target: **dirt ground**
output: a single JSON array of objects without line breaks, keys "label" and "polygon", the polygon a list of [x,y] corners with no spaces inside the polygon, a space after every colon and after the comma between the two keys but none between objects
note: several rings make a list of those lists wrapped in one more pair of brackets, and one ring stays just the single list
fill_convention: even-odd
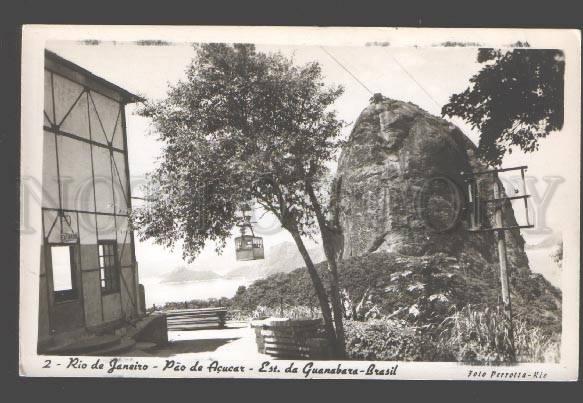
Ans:
[{"label": "dirt ground", "polygon": [[126,356],[150,356],[166,358],[171,357],[179,357],[183,359],[208,359],[212,360],[227,359],[254,360],[271,359],[268,355],[262,354],[257,351],[254,331],[247,322],[228,321],[224,329],[204,329],[188,331],[172,331],[168,333],[169,342],[167,346],[156,347],[145,350],[135,349],[123,355]]}]

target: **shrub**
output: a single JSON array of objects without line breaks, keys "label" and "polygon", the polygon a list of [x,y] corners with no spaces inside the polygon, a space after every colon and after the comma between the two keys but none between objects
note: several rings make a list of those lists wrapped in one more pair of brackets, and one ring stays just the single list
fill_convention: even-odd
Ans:
[{"label": "shrub", "polygon": [[375,319],[364,322],[354,321],[345,321],[346,347],[348,358],[356,360],[415,361],[454,361],[456,356],[442,349],[422,334],[419,329],[410,325],[405,321],[384,319]]}]

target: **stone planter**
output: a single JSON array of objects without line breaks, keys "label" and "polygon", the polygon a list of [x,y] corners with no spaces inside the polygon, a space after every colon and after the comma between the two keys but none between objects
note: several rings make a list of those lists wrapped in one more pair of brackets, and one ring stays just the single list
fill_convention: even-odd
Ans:
[{"label": "stone planter", "polygon": [[263,325],[264,320],[255,320],[251,322],[251,327],[254,329],[255,333],[255,338],[257,346],[258,352],[261,353],[265,353],[265,348],[262,336],[261,337],[261,332]]},{"label": "stone planter", "polygon": [[264,320],[252,321],[251,326],[255,329],[256,341],[259,352],[283,359],[322,359],[329,357],[329,348],[326,340],[318,336],[318,332],[322,325],[322,319],[303,319],[295,320],[284,318],[269,318]]}]

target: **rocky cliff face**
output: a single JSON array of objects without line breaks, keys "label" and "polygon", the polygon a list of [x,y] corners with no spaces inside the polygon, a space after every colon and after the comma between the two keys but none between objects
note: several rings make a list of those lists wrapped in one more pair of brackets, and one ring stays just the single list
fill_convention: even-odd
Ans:
[{"label": "rocky cliff face", "polygon": [[[442,290],[451,303],[462,306],[469,303],[493,305],[499,299],[499,283],[497,246],[494,232],[468,232],[468,214],[461,209],[465,204],[465,179],[462,173],[486,170],[476,157],[476,147],[457,127],[424,111],[413,104],[374,96],[376,100],[362,111],[340,156],[337,174],[336,199],[343,236],[343,266],[361,266],[365,272],[422,272],[424,265],[431,264],[454,282]],[[560,334],[561,314],[561,293],[540,275],[530,272],[528,259],[524,251],[524,241],[518,230],[506,231],[506,240],[512,300],[517,314]],[[387,302],[387,294],[380,291],[381,299],[390,310],[402,305],[408,293],[398,293],[393,305]],[[504,204],[504,225],[509,226],[517,225],[511,203]],[[481,183],[481,193],[493,197],[494,177]],[[493,226],[493,208],[491,204],[483,218],[484,226]],[[354,275],[341,270],[341,278],[348,277],[347,282],[355,283]],[[377,278],[372,284],[383,282]],[[363,281],[368,288],[371,281]]]},{"label": "rocky cliff face", "polygon": [[[386,251],[412,256],[422,256],[441,252],[459,259],[487,263],[497,262],[496,242],[493,233],[471,233],[467,231],[467,215],[463,210],[466,184],[461,173],[486,169],[475,157],[476,147],[458,128],[444,120],[430,114],[413,104],[385,98],[377,97],[360,115],[339,160],[338,168],[340,220],[344,235],[343,257],[347,258],[377,251]],[[518,230],[506,233],[509,266],[515,270],[528,270],[528,260],[524,250],[524,241]],[[505,205],[505,225],[516,224],[511,204]],[[493,180],[482,183],[484,191],[492,191]]]}]

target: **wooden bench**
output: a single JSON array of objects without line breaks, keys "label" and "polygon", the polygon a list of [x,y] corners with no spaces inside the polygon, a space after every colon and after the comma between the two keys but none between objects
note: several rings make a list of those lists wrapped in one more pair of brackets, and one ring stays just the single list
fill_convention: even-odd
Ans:
[{"label": "wooden bench", "polygon": [[169,310],[165,312],[167,319],[167,325],[168,331],[180,331],[197,330],[205,328],[212,328],[216,327],[221,328],[225,327],[227,308],[218,307],[218,308],[184,309]]}]

